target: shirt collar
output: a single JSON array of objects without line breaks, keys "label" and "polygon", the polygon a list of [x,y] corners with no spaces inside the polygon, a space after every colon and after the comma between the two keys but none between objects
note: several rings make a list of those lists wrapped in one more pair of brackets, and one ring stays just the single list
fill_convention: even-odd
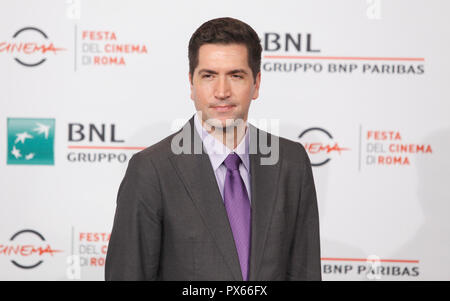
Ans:
[{"label": "shirt collar", "polygon": [[249,173],[250,168],[249,155],[249,133],[248,126],[246,126],[246,132],[244,137],[236,148],[232,150],[215,138],[203,127],[198,114],[195,114],[194,121],[195,127],[197,132],[201,138],[203,142],[204,147],[210,158],[213,169],[216,171],[220,166],[229,154],[233,152],[237,154],[240,158],[242,162]]}]

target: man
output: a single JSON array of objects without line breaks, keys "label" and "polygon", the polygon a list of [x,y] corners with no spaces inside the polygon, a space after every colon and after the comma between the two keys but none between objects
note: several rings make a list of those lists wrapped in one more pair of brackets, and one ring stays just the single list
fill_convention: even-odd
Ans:
[{"label": "man", "polygon": [[[261,78],[260,68],[262,51],[259,38],[251,27],[235,18],[222,18],[207,21],[190,37],[189,50],[191,97],[198,111],[180,131],[133,156],[118,192],[117,207],[106,259],[105,272],[106,280],[321,280],[318,210],[310,162],[304,148],[298,143],[271,135],[247,123],[250,102],[258,97]],[[267,158],[269,149],[273,160]]]}]

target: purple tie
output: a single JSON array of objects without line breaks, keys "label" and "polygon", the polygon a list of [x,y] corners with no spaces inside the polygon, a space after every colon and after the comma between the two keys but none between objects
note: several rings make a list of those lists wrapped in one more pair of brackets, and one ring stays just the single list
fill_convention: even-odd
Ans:
[{"label": "purple tie", "polygon": [[250,203],[247,192],[239,171],[240,157],[234,153],[230,153],[224,161],[224,164],[227,169],[224,188],[224,201],[229,221],[232,231],[239,259],[243,280],[248,280],[248,272],[250,248],[250,240],[251,210]]}]

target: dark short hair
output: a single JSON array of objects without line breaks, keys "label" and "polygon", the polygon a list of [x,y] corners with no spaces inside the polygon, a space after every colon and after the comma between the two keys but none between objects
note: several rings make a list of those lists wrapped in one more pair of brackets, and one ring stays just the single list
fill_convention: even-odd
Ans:
[{"label": "dark short hair", "polygon": [[189,66],[189,72],[193,78],[195,68],[198,66],[198,55],[200,47],[205,44],[242,44],[246,46],[248,54],[248,64],[252,71],[254,79],[255,81],[257,75],[260,71],[261,61],[261,53],[262,51],[261,42],[257,34],[252,27],[242,21],[228,17],[209,20],[202,24],[193,34],[189,42],[188,50]]}]

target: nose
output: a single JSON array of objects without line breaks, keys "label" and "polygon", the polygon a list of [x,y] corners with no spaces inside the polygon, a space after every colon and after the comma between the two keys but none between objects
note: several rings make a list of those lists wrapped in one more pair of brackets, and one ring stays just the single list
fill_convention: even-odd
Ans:
[{"label": "nose", "polygon": [[223,100],[229,98],[231,95],[231,88],[227,78],[225,77],[219,77],[215,89],[215,97],[218,99]]}]

